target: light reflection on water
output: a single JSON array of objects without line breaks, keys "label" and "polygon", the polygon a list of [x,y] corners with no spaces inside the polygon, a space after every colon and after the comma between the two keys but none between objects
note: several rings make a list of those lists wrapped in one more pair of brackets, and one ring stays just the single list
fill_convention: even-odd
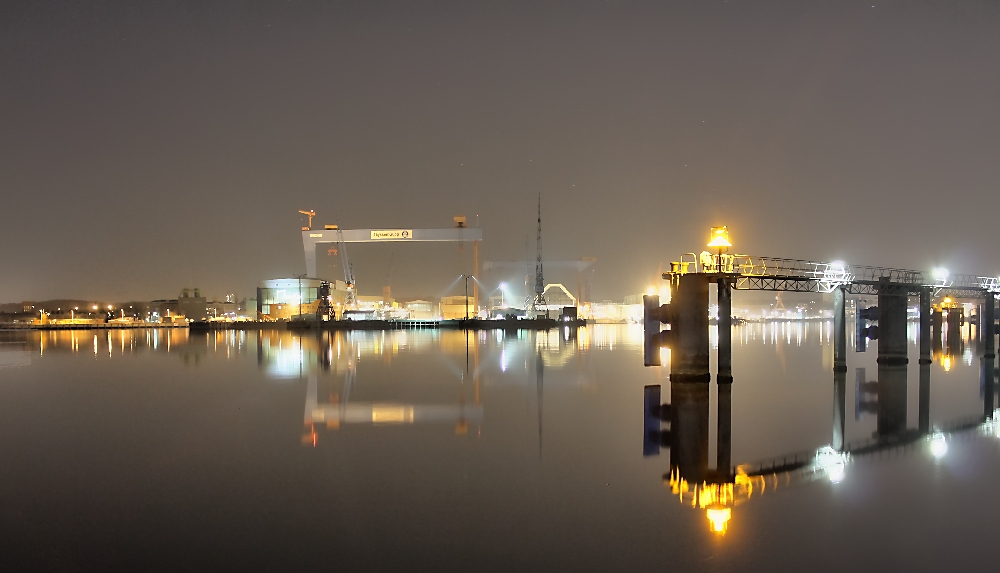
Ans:
[{"label": "light reflection on water", "polygon": [[[408,517],[394,514],[398,524],[365,516],[386,511],[386,494],[411,512],[436,513],[441,505],[488,516],[482,524],[501,523],[566,532],[567,539],[631,520],[660,532],[666,548],[702,543],[713,532],[726,534],[727,544],[755,537],[749,525],[774,507],[768,494],[787,490],[814,497],[830,487],[845,491],[864,490],[861,474],[895,472],[881,457],[926,460],[947,470],[963,453],[947,425],[957,419],[970,420],[971,432],[997,438],[997,424],[974,422],[985,411],[974,329],[965,327],[959,344],[936,344],[927,402],[921,402],[921,370],[914,359],[887,387],[875,359],[875,344],[865,353],[851,352],[843,392],[844,411],[838,414],[832,362],[832,322],[746,323],[735,328],[732,399],[732,481],[713,481],[719,439],[716,383],[709,384],[699,414],[706,441],[686,447],[704,467],[684,465],[677,445],[643,459],[642,393],[644,385],[662,384],[665,402],[671,400],[666,368],[642,368],[642,326],[602,326],[544,332],[458,331],[307,332],[301,335],[285,331],[191,333],[180,329],[0,333],[0,363],[3,374],[2,452],[12,468],[32,468],[51,478],[31,483],[12,470],[0,475],[5,498],[21,499],[38,513],[62,481],[59,471],[70,461],[64,452],[38,460],[31,454],[65,440],[82,451],[110,450],[103,459],[75,461],[95,489],[118,468],[141,463],[159,468],[162,478],[219,496],[226,479],[258,498],[237,496],[233,506],[264,509],[293,522],[308,513],[300,503],[286,503],[293,482],[310,502],[337,509],[336,523],[369,523],[356,534],[344,533],[336,548],[361,562],[395,563],[375,541],[419,526]],[[447,535],[478,547],[491,534],[503,545],[533,546],[516,527],[473,525],[447,511],[421,539],[436,548]],[[95,428],[121,418],[105,433],[75,434],[29,423],[38,412],[54,410],[74,427]],[[112,507],[139,503],[150,492],[107,491]],[[862,450],[885,441],[888,415],[893,436],[906,436],[898,448]],[[795,463],[778,473],[760,472],[763,465],[792,456]],[[547,550],[568,559],[564,542],[548,537]],[[126,430],[158,448],[132,448]],[[96,507],[88,517],[121,534]],[[611,553],[624,545],[596,537],[588,555],[607,542]],[[192,518],[201,510],[179,498],[172,501]],[[847,456],[832,447],[838,441],[859,448]],[[916,328],[910,324],[911,357],[916,355]],[[159,425],[132,425],[124,420],[152,420]],[[933,434],[918,434],[924,416]],[[407,544],[399,555],[421,553]],[[81,400],[100,406],[74,409]],[[717,346],[717,328],[712,326],[711,345]],[[271,470],[245,472],[263,463]],[[302,476],[314,476],[318,481],[301,484]]]}]

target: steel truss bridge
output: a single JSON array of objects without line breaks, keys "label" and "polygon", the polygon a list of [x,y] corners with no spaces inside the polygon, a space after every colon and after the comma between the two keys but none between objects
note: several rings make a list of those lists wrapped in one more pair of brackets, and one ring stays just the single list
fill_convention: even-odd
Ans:
[{"label": "steel truss bridge", "polygon": [[964,274],[936,276],[932,273],[912,270],[861,265],[849,265],[840,261],[824,262],[744,255],[712,255],[687,253],[677,262],[671,263],[671,271],[663,274],[663,278],[669,280],[672,276],[693,273],[715,273],[729,276],[735,290],[750,290],[830,293],[841,287],[847,294],[874,295],[889,290],[917,294],[928,289],[936,296],[950,296],[956,298],[982,298],[988,293],[1000,293],[1000,278]]}]

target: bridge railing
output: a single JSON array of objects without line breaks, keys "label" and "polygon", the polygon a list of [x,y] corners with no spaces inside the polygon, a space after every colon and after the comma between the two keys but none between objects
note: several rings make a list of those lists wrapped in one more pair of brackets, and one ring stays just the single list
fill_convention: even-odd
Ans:
[{"label": "bridge railing", "polygon": [[891,283],[921,285],[927,284],[925,281],[923,272],[914,270],[858,265],[851,265],[850,268],[855,277],[855,281],[865,281],[876,282],[886,279]]},{"label": "bridge railing", "polygon": [[[950,289],[968,292],[979,290],[1000,294],[1000,278],[966,274],[957,274],[944,278],[935,277],[933,273],[915,270],[865,265],[848,265],[840,261],[824,262],[795,259],[734,254],[715,255],[707,252],[699,253],[685,253],[678,262],[671,263],[670,274],[707,273],[729,273],[752,279],[776,279],[787,282],[788,280],[811,284],[816,291],[830,292],[840,285],[855,284],[874,284],[884,280],[896,284],[932,287],[938,291]],[[795,290],[802,290],[806,284],[795,286]]]}]

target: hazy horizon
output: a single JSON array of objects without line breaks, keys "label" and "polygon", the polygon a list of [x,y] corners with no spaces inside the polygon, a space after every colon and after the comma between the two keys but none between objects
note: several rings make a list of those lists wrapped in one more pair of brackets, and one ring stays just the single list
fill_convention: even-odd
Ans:
[{"label": "hazy horizon", "polygon": [[[988,238],[1000,169],[1000,74],[996,74],[1000,4],[733,2],[536,3],[338,2],[240,3],[26,2],[0,6],[0,185],[5,217],[0,229],[0,302],[70,297],[123,300],[173,298],[186,286],[214,295],[251,292],[260,280],[305,273],[298,209],[316,209],[315,226],[335,222],[346,228],[448,228],[459,214],[485,230],[480,260],[534,259],[537,196],[542,195],[545,259],[598,258],[591,276],[593,301],[639,292],[678,254],[704,248],[709,226],[728,224],[736,253],[925,269],[943,265],[957,272],[1000,274],[1000,256]],[[412,244],[349,246],[362,294],[379,294],[387,275],[397,297],[439,293],[469,266],[469,247]],[[552,271],[545,278],[576,290],[576,273]],[[338,279],[333,257],[326,257],[318,274]]]}]

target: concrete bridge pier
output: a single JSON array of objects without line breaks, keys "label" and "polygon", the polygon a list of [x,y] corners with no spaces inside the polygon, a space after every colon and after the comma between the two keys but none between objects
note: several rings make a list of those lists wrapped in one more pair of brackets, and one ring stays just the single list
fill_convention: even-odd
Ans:
[{"label": "concrete bridge pier", "polygon": [[970,322],[970,330],[975,327],[975,334],[973,339],[974,343],[974,348],[977,356],[981,356],[984,354],[983,339],[983,327],[982,329],[983,320],[984,304],[976,304],[976,322],[974,323]]},{"label": "concrete bridge pier", "polygon": [[834,289],[834,372],[847,372],[846,353],[846,293],[843,286]]},{"label": "concrete bridge pier", "polygon": [[942,346],[943,330],[943,325],[944,321],[943,316],[943,312],[940,309],[932,310],[931,316],[932,330],[932,352],[940,352]]},{"label": "concrete bridge pier", "polygon": [[996,321],[995,312],[995,299],[993,293],[987,293],[984,303],[981,306],[981,311],[979,317],[979,329],[981,340],[981,346],[984,358],[988,359],[992,362],[995,357],[995,325]]},{"label": "concrete bridge pier", "polygon": [[887,284],[887,279],[882,279],[878,289],[878,306],[879,310],[878,329],[878,357],[877,362],[881,365],[904,365],[908,363],[907,352],[906,323],[907,313],[907,291],[898,285]]},{"label": "concrete bridge pier", "polygon": [[952,308],[948,310],[947,323],[947,328],[946,343],[949,355],[960,355],[964,349],[964,344],[962,339],[961,328],[964,322],[963,311],[961,308]]},{"label": "concrete bridge pier", "polygon": [[919,364],[930,364],[932,361],[931,348],[932,326],[931,328],[932,319],[931,315],[932,311],[931,306],[931,293],[930,289],[925,287],[920,290],[919,311]]},{"label": "concrete bridge pier", "polygon": [[708,314],[709,276],[702,273],[680,275],[672,286],[673,292],[670,306],[671,312],[671,382],[710,382],[709,357],[709,323]]},{"label": "concrete bridge pier", "polygon": [[661,328],[659,295],[643,295],[644,315],[644,366],[661,366],[660,352],[663,336]]},{"label": "concrete bridge pier", "polygon": [[989,418],[993,416],[996,389],[995,380],[995,298],[993,293],[987,293],[979,317],[979,328],[981,332],[983,353],[982,362],[982,377],[984,388],[984,415]]},{"label": "concrete bridge pier", "polygon": [[717,381],[720,385],[733,383],[732,368],[732,286],[728,278],[724,277],[717,280],[718,290],[718,362],[718,368]]}]

